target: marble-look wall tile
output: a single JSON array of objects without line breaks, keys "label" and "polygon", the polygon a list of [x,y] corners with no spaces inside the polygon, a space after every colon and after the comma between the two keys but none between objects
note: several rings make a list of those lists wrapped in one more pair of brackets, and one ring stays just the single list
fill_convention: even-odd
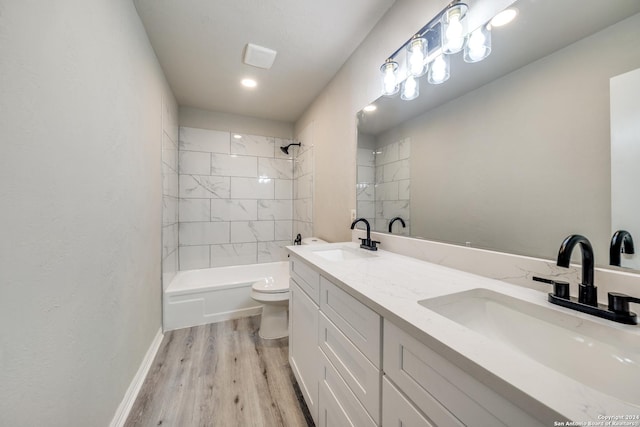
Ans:
[{"label": "marble-look wall tile", "polygon": [[368,219],[375,218],[375,201],[357,201],[357,213],[358,217],[364,217]]},{"label": "marble-look wall tile", "polygon": [[274,240],[284,241],[293,242],[293,220],[283,220],[281,221],[274,221]]},{"label": "marble-look wall tile", "polygon": [[385,183],[377,184],[375,190],[375,200],[398,200],[399,191],[399,187],[398,182],[387,182]]},{"label": "marble-look wall tile", "polygon": [[178,255],[178,250],[175,250],[162,259],[162,275],[163,291],[169,285],[179,270]]},{"label": "marble-look wall tile", "polygon": [[180,246],[214,244],[229,243],[230,241],[229,222],[192,222],[182,223],[181,221],[179,229]]},{"label": "marble-look wall tile", "polygon": [[[312,222],[312,211],[313,207],[311,199],[295,199],[294,202],[294,216],[296,220],[306,222]],[[304,236],[302,237],[312,237],[308,235]]]},{"label": "marble-look wall tile", "polygon": [[178,172],[178,148],[175,142],[170,139],[170,136],[163,132],[162,139],[162,159],[163,163],[170,167],[173,171]]},{"label": "marble-look wall tile", "polygon": [[274,221],[237,221],[230,223],[231,227],[231,243],[243,243],[254,242],[273,241],[275,236],[274,231]]},{"label": "marble-look wall tile", "polygon": [[273,199],[275,191],[275,183],[273,179],[265,178],[249,178],[231,177],[231,189],[230,198],[235,199]]},{"label": "marble-look wall tile", "polygon": [[405,200],[401,201],[383,201],[383,217],[386,219],[390,219],[399,216],[405,219],[409,219],[410,215],[409,202]]},{"label": "marble-look wall tile", "polygon": [[199,246],[181,246],[179,252],[179,256],[180,270],[185,270],[209,268],[210,266],[210,249],[209,245],[203,245]]},{"label": "marble-look wall tile", "polygon": [[274,179],[275,189],[275,193],[274,198],[278,200],[289,200],[293,199],[293,180],[279,179]]},{"label": "marble-look wall tile", "polygon": [[216,267],[252,264],[257,263],[258,243],[232,243],[234,244],[211,245],[210,250],[210,263],[211,267]]},{"label": "marble-look wall tile", "polygon": [[163,205],[162,218],[163,222],[163,226],[170,224],[177,223],[178,221],[178,199],[170,196],[164,196],[162,200]]},{"label": "marble-look wall tile", "polygon": [[163,235],[162,234],[163,248],[163,258],[167,257],[169,254],[177,249],[178,245],[179,238],[178,233],[178,223],[174,223],[163,227],[162,229]]},{"label": "marble-look wall tile", "polygon": [[249,156],[230,155],[222,154],[211,154],[211,165],[210,174],[217,176],[242,177],[258,177],[257,157]]},{"label": "marble-look wall tile", "polygon": [[180,198],[230,198],[230,177],[219,177],[200,175],[184,175],[180,174]]},{"label": "marble-look wall tile", "polygon": [[301,198],[312,198],[313,194],[313,175],[309,174],[299,177],[296,181],[294,196],[296,199]]},{"label": "marble-look wall tile", "polygon": [[275,145],[274,138],[261,136],[241,134],[236,134],[241,136],[241,139],[231,138],[231,149],[230,154],[245,155],[252,156],[273,158],[275,154]]},{"label": "marble-look wall tile", "polygon": [[294,238],[298,234],[299,234],[304,237],[309,237],[314,235],[313,232],[313,224],[310,222],[306,222],[295,220],[294,220],[293,224],[294,228],[293,232]]},{"label": "marble-look wall tile", "polygon": [[258,219],[257,200],[225,199],[211,199],[210,203],[211,205],[211,221],[235,221],[242,220],[249,221]]},{"label": "marble-look wall tile", "polygon": [[[266,245],[272,242],[291,244],[293,237],[293,210],[294,156],[308,151],[304,158],[311,159],[310,146],[301,151],[298,147],[291,147],[290,155],[285,155],[278,147],[290,144],[290,140],[263,136],[243,135],[237,140],[231,133],[183,127],[180,131],[180,143],[173,146],[180,149],[176,155],[177,171],[173,171],[175,180],[175,193],[180,199],[175,208],[180,222],[175,224],[175,242],[180,244],[180,269],[203,268],[242,264],[271,261],[274,256],[270,255],[280,245]],[[310,185],[304,195],[309,195],[309,201],[304,203],[305,212],[303,216],[310,221],[311,191]],[[168,164],[163,164],[163,172],[172,173],[170,153],[166,155]],[[165,209],[167,218],[173,218],[170,205]],[[258,256],[258,244],[262,245],[262,256]],[[163,178],[169,188],[170,178]],[[312,164],[310,160],[306,169],[311,170]],[[304,183],[313,181],[311,175]]]},{"label": "marble-look wall tile", "polygon": [[410,147],[411,143],[410,142],[410,138],[406,138],[398,142],[398,157],[400,160],[405,159],[409,159],[411,151]]},{"label": "marble-look wall tile", "polygon": [[268,178],[291,179],[293,178],[293,172],[292,167],[293,165],[292,160],[267,158],[258,158],[258,176],[262,178]]},{"label": "marble-look wall tile", "polygon": [[180,199],[179,208],[179,216],[180,222],[200,222],[209,221],[211,216],[210,207],[210,199]]},{"label": "marble-look wall tile", "polygon": [[186,127],[180,127],[179,138],[179,145],[180,151],[197,151],[215,153],[230,153],[230,136],[229,132],[201,129]]},{"label": "marble-look wall tile", "polygon": [[410,200],[410,179],[405,179],[407,180],[402,180],[398,182],[398,199],[403,200]]},{"label": "marble-look wall tile", "polygon": [[358,183],[375,183],[375,167],[365,166],[357,166],[357,179]]},{"label": "marble-look wall tile", "polygon": [[357,200],[364,201],[374,201],[376,196],[377,186],[372,184],[360,183],[356,185],[356,194]]},{"label": "marble-look wall tile", "polygon": [[399,160],[399,152],[397,143],[393,143],[386,146],[379,148],[376,153],[375,161],[377,166],[383,165],[387,163],[393,162]]},{"label": "marble-look wall tile", "polygon": [[294,175],[299,177],[305,175],[313,173],[313,157],[312,159],[313,154],[312,150],[306,150],[295,158],[294,163]]},{"label": "marble-look wall tile", "polygon": [[357,148],[357,165],[360,166],[375,167],[375,153],[373,150],[364,148]]},{"label": "marble-look wall tile", "polygon": [[388,182],[408,179],[410,178],[409,167],[409,160],[404,159],[399,161],[386,164],[383,167],[383,176],[384,182]]},{"label": "marble-look wall tile", "polygon": [[190,151],[181,151],[179,155],[179,173],[181,174],[210,175],[211,165],[211,153]]},{"label": "marble-look wall tile", "polygon": [[291,200],[258,200],[258,220],[292,220],[293,211],[293,205]]},{"label": "marble-look wall tile", "polygon": [[258,262],[262,263],[282,261],[287,261],[287,253],[284,247],[292,243],[289,241],[272,241],[270,242],[262,242],[258,243]]},{"label": "marble-look wall tile", "polygon": [[163,195],[175,197],[179,197],[179,179],[178,172],[174,170],[165,163],[163,163],[162,166],[163,191]]}]

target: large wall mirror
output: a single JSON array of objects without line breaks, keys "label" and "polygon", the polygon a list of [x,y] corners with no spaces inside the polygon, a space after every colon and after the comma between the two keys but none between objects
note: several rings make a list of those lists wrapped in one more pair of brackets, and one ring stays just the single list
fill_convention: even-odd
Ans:
[{"label": "large wall mirror", "polygon": [[[402,217],[406,228],[398,220],[393,224],[392,233],[554,260],[563,238],[574,233],[586,235],[593,244],[597,266],[609,265],[609,243],[615,229],[627,229],[636,240],[637,255],[622,255],[621,267],[640,269],[640,173],[640,131],[627,129],[632,123],[640,123],[638,107],[640,74],[632,72],[640,67],[640,0],[518,0],[513,6],[519,11],[514,22],[492,30],[492,54],[480,63],[465,63],[459,55],[451,57],[451,79],[440,85],[430,85],[421,77],[419,98],[409,101],[383,97],[372,103],[378,109],[358,112],[358,158],[357,215],[368,219],[376,231],[389,232],[390,219]],[[612,135],[622,137],[622,143],[612,142]],[[612,115],[622,108],[622,118]]]}]

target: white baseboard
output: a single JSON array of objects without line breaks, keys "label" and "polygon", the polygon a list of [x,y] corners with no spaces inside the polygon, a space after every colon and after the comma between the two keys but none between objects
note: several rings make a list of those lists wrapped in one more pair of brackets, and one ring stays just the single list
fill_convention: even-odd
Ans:
[{"label": "white baseboard", "polygon": [[127,419],[134,403],[146,377],[162,341],[163,336],[162,329],[159,329],[146,354],[138,370],[126,392],[110,424],[110,427],[122,427]]}]

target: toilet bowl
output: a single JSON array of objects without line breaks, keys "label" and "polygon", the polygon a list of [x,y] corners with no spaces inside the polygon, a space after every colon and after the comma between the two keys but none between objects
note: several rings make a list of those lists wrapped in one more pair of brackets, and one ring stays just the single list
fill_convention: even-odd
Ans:
[{"label": "toilet bowl", "polygon": [[[256,301],[263,304],[259,336],[264,339],[274,339],[283,338],[288,336],[288,314],[289,292],[289,284],[287,280],[283,283],[276,280],[272,277],[268,277],[255,282],[252,286],[251,297]],[[317,244],[325,244],[328,242],[315,238],[302,239],[302,245]]]}]

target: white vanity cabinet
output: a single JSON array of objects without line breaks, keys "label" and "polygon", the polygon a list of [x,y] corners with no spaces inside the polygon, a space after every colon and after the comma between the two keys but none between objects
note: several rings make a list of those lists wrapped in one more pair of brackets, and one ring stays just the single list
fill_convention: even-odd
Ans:
[{"label": "white vanity cabinet", "polygon": [[[348,425],[368,427],[380,426],[381,421],[381,343],[382,319],[378,314],[338,287],[307,264],[295,257],[291,257],[291,283],[289,361],[316,425],[330,427]],[[316,305],[308,291],[318,296]]]},{"label": "white vanity cabinet", "polygon": [[308,407],[314,422],[318,424],[319,363],[318,334],[319,308],[317,304],[319,293],[319,273],[301,261],[292,258],[290,265],[289,333],[289,362]]},{"label": "white vanity cabinet", "polygon": [[[410,425],[423,426],[433,425],[443,427],[456,427],[468,425],[480,427],[516,426],[523,427],[541,427],[543,424],[457,367],[391,322],[384,320],[384,363],[385,381],[391,381],[397,387],[387,384],[383,392],[383,419],[391,425]],[[399,424],[396,419],[391,420],[399,410],[409,402],[401,395],[403,402],[397,395],[400,391],[407,397],[412,407],[419,409],[427,418],[422,422]]]}]

